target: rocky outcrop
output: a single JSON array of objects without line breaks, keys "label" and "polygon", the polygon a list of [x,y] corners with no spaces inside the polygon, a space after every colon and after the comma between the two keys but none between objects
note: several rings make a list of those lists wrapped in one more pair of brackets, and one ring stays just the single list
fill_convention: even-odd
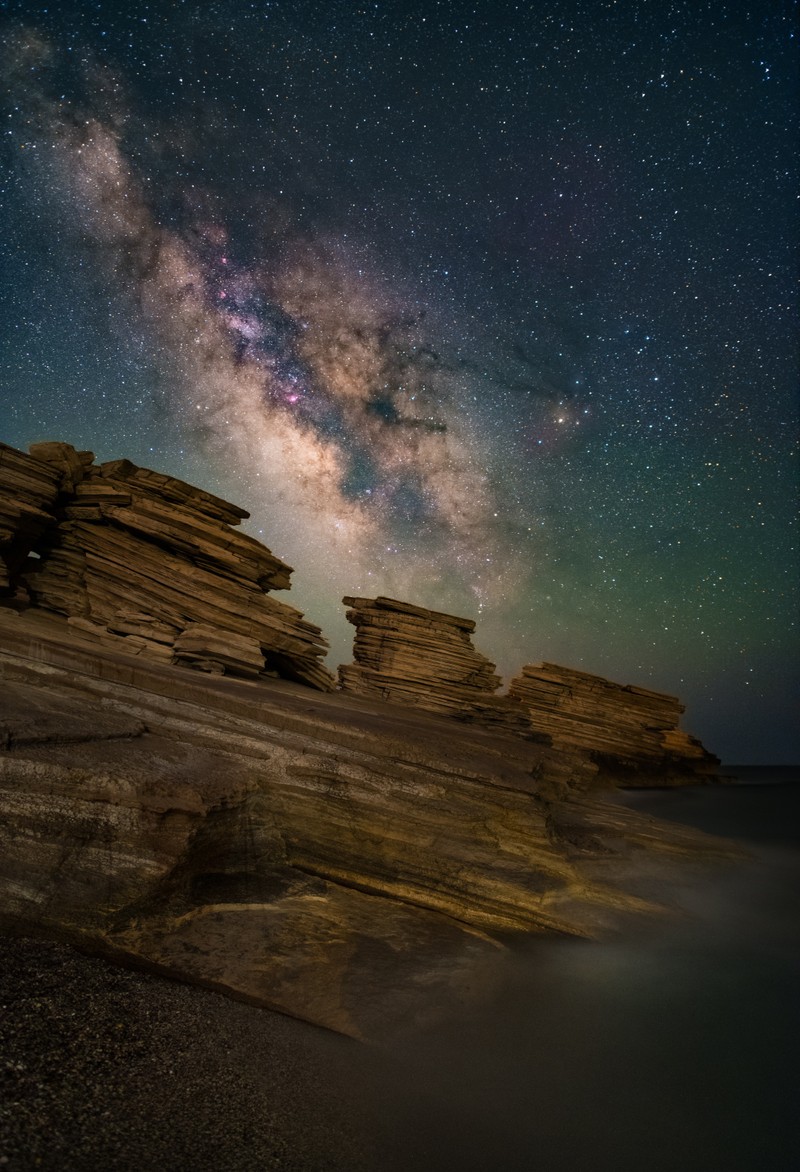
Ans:
[{"label": "rocky outcrop", "polygon": [[321,661],[326,645],[317,628],[269,593],[289,586],[291,568],[237,528],[246,512],[206,492],[124,460],[97,465],[91,453],[48,442],[23,453],[0,445],[0,721],[0,927],[58,935],[356,1036],[377,1036],[473,995],[498,975],[508,934],[549,931],[589,937],[603,934],[633,915],[665,911],[652,901],[653,879],[680,860],[730,856],[728,848],[685,828],[662,826],[625,808],[582,795],[600,770],[636,775],[695,758],[694,777],[710,757],[676,727],[680,708],[675,699],[547,666],[525,669],[508,698],[495,695],[501,682],[492,664],[471,645],[474,622],[389,599],[345,598],[355,630],[354,664],[340,668],[341,694]]},{"label": "rocky outcrop", "polygon": [[555,749],[587,751],[598,766],[598,781],[602,783],[671,785],[714,780],[720,761],[702,746],[700,741],[679,729],[678,724],[684,709],[677,697],[629,685],[620,685],[598,676],[548,663],[526,666],[510,686],[508,694],[526,708],[534,729],[548,735]]},{"label": "rocky outcrop", "polygon": [[547,663],[526,666],[510,686],[507,697],[494,695],[501,683],[493,665],[471,645],[475,622],[384,597],[373,599],[346,597],[347,617],[356,627],[352,664],[339,667],[339,683],[343,692],[418,708],[546,743],[563,759],[564,775],[575,790],[594,784],[669,785],[714,780],[720,763],[698,740],[677,727],[684,708],[676,697],[629,685],[619,685],[601,677]]},{"label": "rocky outcrop", "polygon": [[79,453],[65,443],[33,444],[30,455],[0,445],[0,543],[7,593],[26,589],[34,606],[67,615],[79,630],[111,645],[124,644],[126,652],[207,670],[251,677],[273,672],[326,691],[335,683],[321,661],[328,647],[318,627],[306,622],[299,611],[273,598],[268,591],[288,588],[292,569],[253,538],[235,529],[248,512],[179,480],[120,460],[96,466],[90,453]]},{"label": "rocky outcrop", "polygon": [[455,718],[463,722],[498,728],[524,736],[530,734],[530,724],[524,709],[495,694],[502,682],[493,664],[473,647],[471,639],[476,624],[472,620],[421,608],[402,601],[381,597],[374,599],[346,597],[342,600],[348,608],[347,619],[357,627],[353,651],[354,664],[339,667],[339,682],[342,690],[350,694],[408,705]]},{"label": "rocky outcrop", "polygon": [[661,910],[651,900],[653,870],[729,853],[726,848],[684,827],[661,825],[619,806],[552,790],[558,753],[541,744],[439,719],[425,712],[307,690],[284,680],[264,680],[256,690],[246,681],[188,672],[89,642],[83,632],[56,616],[4,612],[0,617],[0,917],[4,929],[48,933],[267,1005],[355,1036],[379,1036],[476,994],[499,975],[507,934],[546,930],[591,937],[615,929],[629,916]]}]

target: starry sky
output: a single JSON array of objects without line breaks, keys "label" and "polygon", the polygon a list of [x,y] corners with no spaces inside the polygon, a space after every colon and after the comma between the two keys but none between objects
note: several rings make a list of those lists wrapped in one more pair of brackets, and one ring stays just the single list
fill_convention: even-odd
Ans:
[{"label": "starry sky", "polygon": [[249,508],[248,530],[296,568],[289,596],[331,639],[331,665],[352,659],[341,595],[382,593],[477,619],[476,645],[510,678],[523,663],[545,659],[680,695],[688,707],[684,725],[729,763],[798,761],[797,729],[798,340],[795,313],[797,37],[792,5],[721,0],[315,3],[306,0],[0,3],[3,47],[1,438],[18,447],[49,438],[172,473]]}]

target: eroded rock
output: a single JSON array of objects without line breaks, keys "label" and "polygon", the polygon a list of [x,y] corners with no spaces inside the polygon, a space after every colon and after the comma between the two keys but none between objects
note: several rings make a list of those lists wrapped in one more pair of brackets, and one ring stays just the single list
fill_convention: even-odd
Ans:
[{"label": "eroded rock", "polygon": [[435,715],[335,694],[312,693],[282,680],[251,682],[186,673],[89,642],[67,622],[27,615],[0,618],[0,689],[6,712],[0,722],[0,917],[6,926],[56,934],[356,1036],[378,1036],[480,992],[503,968],[503,942],[510,933],[553,931],[591,937],[615,930],[630,917],[662,911],[639,882],[656,857],[661,865],[731,856],[728,847],[684,828],[665,826],[611,803],[567,797],[568,788],[546,785],[551,762],[564,760],[550,746],[440,719]]},{"label": "eroded rock", "polygon": [[598,676],[548,663],[525,666],[509,687],[509,695],[524,706],[530,717],[533,728],[548,735],[555,747],[567,751],[578,749],[587,752],[598,766],[600,783],[670,785],[715,780],[720,761],[703,747],[700,741],[679,729],[678,724],[684,708],[677,697],[630,685],[621,685]]},{"label": "eroded rock", "polygon": [[17,590],[21,571],[30,551],[55,521],[54,508],[59,492],[62,478],[61,472],[46,462],[29,456],[0,442],[0,594],[11,595]]},{"label": "eroded rock", "polygon": [[34,606],[66,615],[103,642],[123,640],[127,653],[250,677],[265,669],[325,691],[334,688],[334,679],[322,661],[328,646],[319,628],[306,621],[301,612],[273,598],[268,591],[288,588],[292,569],[257,540],[235,529],[248,512],[194,486],[123,460],[95,466],[91,452],[77,452],[68,444],[51,442],[32,445],[31,455],[0,445],[0,589],[9,594],[19,590]]},{"label": "eroded rock", "polygon": [[523,708],[496,694],[502,682],[492,663],[472,646],[471,636],[475,629],[475,622],[469,619],[429,610],[398,600],[381,597],[375,599],[344,597],[348,619],[356,628],[353,652],[354,664],[339,667],[339,682],[343,691],[356,695],[409,705],[456,718],[462,722],[500,728],[522,735],[530,734],[530,723]]}]

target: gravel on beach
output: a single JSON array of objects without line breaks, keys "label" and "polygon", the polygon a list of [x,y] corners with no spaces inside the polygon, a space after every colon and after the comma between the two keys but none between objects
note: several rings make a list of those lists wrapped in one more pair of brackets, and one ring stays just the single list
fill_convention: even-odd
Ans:
[{"label": "gravel on beach", "polygon": [[359,1172],[376,1166],[359,1084],[360,1044],[301,1022],[147,973],[120,968],[57,943],[9,935],[0,939],[0,1168],[8,1172],[50,1168],[59,1172],[148,1172],[250,1172]]}]

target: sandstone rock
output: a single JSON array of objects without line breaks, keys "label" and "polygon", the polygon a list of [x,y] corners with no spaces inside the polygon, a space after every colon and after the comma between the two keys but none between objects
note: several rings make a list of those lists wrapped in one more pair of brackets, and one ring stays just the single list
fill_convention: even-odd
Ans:
[{"label": "sandstone rock", "polygon": [[421,608],[408,603],[382,597],[371,599],[344,597],[348,620],[357,627],[353,653],[355,664],[339,666],[340,689],[351,694],[411,705],[452,717],[464,722],[496,727],[521,735],[530,734],[530,724],[523,709],[504,698],[493,695],[502,684],[493,664],[473,648],[470,636],[476,627],[472,620]]},{"label": "sandstone rock", "polygon": [[554,747],[587,751],[599,767],[598,781],[637,785],[664,785],[713,780],[720,762],[701,743],[677,727],[684,709],[677,697],[629,685],[620,685],[601,677],[547,663],[525,666],[509,687],[509,695],[527,709],[534,729],[550,736]]},{"label": "sandstone rock", "polygon": [[[253,676],[262,670],[281,674],[321,690],[332,690],[335,680],[322,662],[327,645],[319,630],[294,608],[272,598],[267,591],[288,588],[292,569],[256,540],[234,529],[248,512],[177,479],[119,460],[95,467],[92,454],[61,443],[34,444],[30,456],[5,446],[0,449],[0,558],[0,583],[8,592],[27,586],[34,605],[87,622],[86,632],[114,639],[126,653]],[[198,644],[200,626],[206,629],[204,648]]]},{"label": "sandstone rock", "polygon": [[176,478],[148,469],[137,467],[127,459],[103,463],[99,469],[100,474],[115,482],[130,483],[133,488],[141,490],[153,497],[176,504],[187,510],[231,526],[237,525],[250,515],[246,510]]},{"label": "sandstone rock", "polygon": [[264,658],[258,641],[246,636],[224,631],[207,624],[191,623],[178,635],[174,645],[175,661],[204,670],[207,663],[218,664],[224,671],[236,675],[255,678],[264,670]]},{"label": "sandstone rock", "polygon": [[546,930],[591,937],[615,929],[630,916],[661,911],[636,885],[648,879],[647,858],[662,859],[658,866],[732,855],[727,847],[688,829],[660,824],[605,801],[545,796],[545,778],[552,748],[445,721],[422,711],[307,691],[282,681],[259,684],[183,673],[79,641],[74,624],[33,614],[0,620],[0,693],[7,707],[0,733],[0,924],[59,935],[125,959],[131,959],[356,1036],[377,1036],[482,988],[501,964],[506,934]]},{"label": "sandstone rock", "polygon": [[180,632],[180,628],[170,624],[162,622],[148,614],[135,612],[129,613],[124,611],[119,613],[107,624],[107,630],[115,634],[126,635],[137,635],[154,642],[172,646]]},{"label": "sandstone rock", "polygon": [[78,452],[70,444],[48,441],[31,445],[29,450],[32,457],[48,464],[61,473],[60,490],[65,493],[72,493],[81,482],[94,459],[93,453],[86,451]]},{"label": "sandstone rock", "polygon": [[[552,667],[526,668],[511,698],[498,697],[495,667],[471,645],[474,622],[389,599],[345,599],[356,630],[354,664],[340,669],[342,694],[333,693],[319,630],[267,591],[288,586],[291,569],[236,527],[246,512],[181,481],[119,460],[96,468],[90,455],[56,443],[37,445],[33,456],[0,446],[0,552],[15,611],[0,607],[0,925],[58,935],[358,1036],[374,1036],[480,988],[496,971],[508,933],[548,931],[596,937],[636,914],[663,912],[648,896],[648,859],[730,857],[729,849],[682,828],[660,826],[625,809],[574,794],[599,775],[640,777],[668,763],[697,777],[710,755],[679,729],[676,699]],[[329,692],[311,694],[286,679]],[[177,672],[172,661],[200,670]]]}]

